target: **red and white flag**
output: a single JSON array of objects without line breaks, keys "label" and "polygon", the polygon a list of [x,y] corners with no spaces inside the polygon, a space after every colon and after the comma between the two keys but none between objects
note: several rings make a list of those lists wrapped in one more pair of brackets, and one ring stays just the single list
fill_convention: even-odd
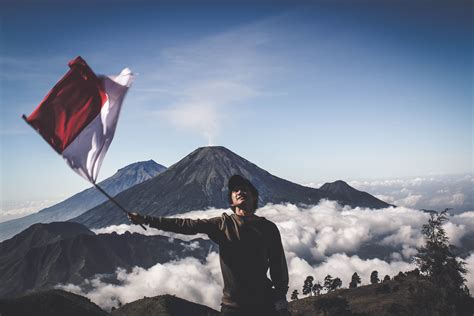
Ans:
[{"label": "red and white flag", "polygon": [[127,67],[117,76],[97,76],[80,56],[69,62],[70,69],[48,94],[31,115],[23,117],[66,161],[71,168],[84,178],[95,184],[101,164],[114,135],[124,97],[133,80],[133,75]]}]

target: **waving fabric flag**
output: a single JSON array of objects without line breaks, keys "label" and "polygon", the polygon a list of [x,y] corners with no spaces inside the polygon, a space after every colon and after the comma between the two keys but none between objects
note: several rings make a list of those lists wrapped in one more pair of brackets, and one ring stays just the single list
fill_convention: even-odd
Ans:
[{"label": "waving fabric flag", "polygon": [[66,161],[71,168],[84,178],[95,184],[101,164],[114,135],[124,97],[133,80],[133,75],[127,67],[117,76],[97,76],[80,56],[69,62],[70,69],[66,74],[52,89],[31,115],[23,117]]}]

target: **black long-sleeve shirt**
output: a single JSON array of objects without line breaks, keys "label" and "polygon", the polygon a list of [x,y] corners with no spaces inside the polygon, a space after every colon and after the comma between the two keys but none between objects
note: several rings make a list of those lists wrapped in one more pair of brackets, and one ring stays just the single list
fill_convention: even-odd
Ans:
[{"label": "black long-sleeve shirt", "polygon": [[[286,295],[288,288],[288,271],[279,231],[275,224],[263,217],[255,216],[239,216],[235,214],[230,215],[223,213],[221,217],[216,217],[208,219],[187,219],[156,217],[146,216],[146,221],[150,226],[161,230],[184,234],[191,234],[204,233],[220,246],[220,262],[224,283],[222,304],[235,307],[259,306],[282,299],[286,299]],[[269,268],[271,280],[266,277]]]}]

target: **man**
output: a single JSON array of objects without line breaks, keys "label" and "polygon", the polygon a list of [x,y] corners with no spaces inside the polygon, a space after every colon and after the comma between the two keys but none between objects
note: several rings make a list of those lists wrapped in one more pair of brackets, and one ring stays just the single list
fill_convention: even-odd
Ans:
[{"label": "man", "polygon": [[[147,224],[157,229],[184,234],[190,234],[205,233],[220,246],[220,262],[224,283],[221,311],[222,315],[248,316],[255,315],[261,316],[270,315],[289,315],[286,295],[288,288],[288,271],[279,231],[275,224],[268,220],[255,214],[258,204],[258,192],[251,182],[239,175],[234,175],[228,180],[229,202],[234,213],[229,215],[223,212],[222,216],[208,219],[185,219],[143,216],[136,213],[129,213],[129,219],[135,224]],[[269,269],[271,280],[266,277]]]}]

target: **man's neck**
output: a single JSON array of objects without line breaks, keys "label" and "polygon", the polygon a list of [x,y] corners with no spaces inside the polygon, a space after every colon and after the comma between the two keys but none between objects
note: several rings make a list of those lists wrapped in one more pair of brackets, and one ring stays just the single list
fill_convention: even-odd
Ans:
[{"label": "man's neck", "polygon": [[243,209],[236,207],[235,210],[235,214],[239,216],[248,217],[255,216],[255,211],[247,211]]}]

